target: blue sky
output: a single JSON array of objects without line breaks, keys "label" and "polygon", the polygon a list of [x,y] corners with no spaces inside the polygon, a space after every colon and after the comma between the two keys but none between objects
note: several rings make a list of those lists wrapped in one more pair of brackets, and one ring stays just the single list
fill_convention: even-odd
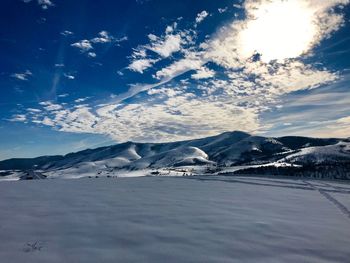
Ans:
[{"label": "blue sky", "polygon": [[2,0],[0,4],[0,108],[0,159],[58,154],[126,141],[173,141],[207,136],[230,130],[240,130],[268,136],[299,135],[322,137],[350,137],[350,52],[349,0],[309,0],[239,1],[185,0],[173,1],[151,0],[82,0],[78,1],[58,0]]}]

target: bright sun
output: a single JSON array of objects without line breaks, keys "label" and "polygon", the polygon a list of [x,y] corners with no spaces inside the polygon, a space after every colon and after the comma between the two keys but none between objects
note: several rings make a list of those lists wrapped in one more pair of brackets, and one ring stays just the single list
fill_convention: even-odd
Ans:
[{"label": "bright sun", "polygon": [[264,62],[268,62],[272,60],[281,60],[289,58],[295,58],[307,52],[312,46],[317,30],[314,20],[314,11],[306,5],[304,1],[296,0],[289,1],[276,1],[263,4],[250,14],[254,17],[248,21],[244,30],[239,33],[238,38],[238,52],[244,57],[250,57],[256,52],[261,54],[261,58]]}]

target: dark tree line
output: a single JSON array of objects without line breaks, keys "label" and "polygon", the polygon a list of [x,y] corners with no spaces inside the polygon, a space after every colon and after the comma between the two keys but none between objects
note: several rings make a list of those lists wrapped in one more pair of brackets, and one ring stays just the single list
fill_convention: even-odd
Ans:
[{"label": "dark tree line", "polygon": [[335,161],[334,163],[312,164],[313,163],[306,164],[300,167],[297,166],[287,167],[264,166],[255,168],[249,168],[241,170],[234,172],[234,174],[250,174],[271,175],[288,176],[303,177],[316,178],[331,179],[335,179],[350,180],[350,162],[336,163]]}]

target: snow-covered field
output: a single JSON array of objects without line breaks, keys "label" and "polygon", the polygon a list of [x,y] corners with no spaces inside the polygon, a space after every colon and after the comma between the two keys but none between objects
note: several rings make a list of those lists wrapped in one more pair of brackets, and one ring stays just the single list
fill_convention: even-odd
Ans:
[{"label": "snow-covered field", "polygon": [[323,181],[280,179],[249,177],[217,177],[149,177],[127,178],[86,178],[74,180],[44,180],[9,182],[0,182],[0,263],[17,262],[36,263],[67,262],[246,262],[350,262],[350,184]]}]

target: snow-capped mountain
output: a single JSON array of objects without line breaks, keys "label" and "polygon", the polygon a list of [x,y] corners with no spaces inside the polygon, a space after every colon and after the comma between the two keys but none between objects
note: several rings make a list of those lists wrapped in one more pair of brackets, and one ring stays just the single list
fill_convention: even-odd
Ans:
[{"label": "snow-capped mountain", "polygon": [[192,140],[166,143],[140,143],[128,142],[100,148],[86,150],[61,156],[46,156],[30,159],[11,159],[0,162],[0,170],[17,170],[21,171],[36,170],[48,176],[58,177],[60,176],[71,177],[100,174],[100,175],[113,173],[117,171],[135,171],[147,169],[154,169],[188,167],[229,167],[253,165],[285,165],[321,164],[327,162],[350,162],[350,141],[346,139],[324,139],[301,137],[287,137],[275,138],[255,136],[239,131],[233,131],[210,137]]},{"label": "snow-capped mountain", "polygon": [[285,160],[293,163],[298,162],[302,163],[309,162],[316,163],[321,163],[326,161],[331,162],[348,161],[350,153],[350,142],[340,141],[333,145],[306,147],[301,149],[297,152],[289,155],[285,157]]}]

